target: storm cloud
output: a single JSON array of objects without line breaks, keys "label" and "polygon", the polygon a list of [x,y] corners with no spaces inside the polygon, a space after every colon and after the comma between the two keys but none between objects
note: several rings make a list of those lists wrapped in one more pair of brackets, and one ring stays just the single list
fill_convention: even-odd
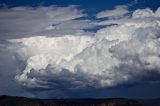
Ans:
[{"label": "storm cloud", "polygon": [[[96,18],[110,18],[102,21],[90,20],[86,18],[88,14],[86,14],[76,6],[61,7],[53,6],[48,7],[38,7],[34,8],[30,7],[19,7],[3,9],[0,10],[0,32],[1,36],[0,51],[1,54],[0,59],[6,60],[8,62],[0,62],[0,66],[3,71],[1,73],[12,71],[12,77],[15,82],[14,83],[22,89],[35,91],[38,90],[44,90],[42,91],[53,90],[54,96],[60,95],[64,97],[67,95],[67,92],[76,91],[86,91],[90,89],[108,88],[126,84],[145,83],[159,82],[160,80],[157,76],[153,79],[150,77],[160,75],[160,22],[160,7],[154,13],[150,8],[142,9],[138,9],[128,15],[129,11],[126,6],[119,6],[115,7],[115,10],[106,10],[96,14]],[[85,29],[93,28],[95,26],[100,26],[102,25],[106,27],[101,28],[93,33],[86,31]],[[23,95],[28,95],[24,93]]]}]

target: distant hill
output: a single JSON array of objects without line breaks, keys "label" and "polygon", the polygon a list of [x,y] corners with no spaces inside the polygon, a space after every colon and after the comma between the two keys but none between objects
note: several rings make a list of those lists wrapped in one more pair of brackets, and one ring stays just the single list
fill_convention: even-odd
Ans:
[{"label": "distant hill", "polygon": [[143,100],[137,100],[121,98],[102,99],[34,99],[23,97],[7,96],[0,96],[0,106],[160,106],[160,99]]},{"label": "distant hill", "polygon": [[145,105],[146,106],[160,106],[160,98],[156,98],[158,99],[150,99],[142,100]]}]

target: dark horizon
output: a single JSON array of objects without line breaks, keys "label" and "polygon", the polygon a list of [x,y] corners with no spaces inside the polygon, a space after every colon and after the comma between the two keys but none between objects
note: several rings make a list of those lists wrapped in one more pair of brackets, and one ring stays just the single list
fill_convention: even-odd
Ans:
[{"label": "dark horizon", "polygon": [[111,106],[109,105],[114,106],[159,106],[160,102],[160,98],[158,99],[142,100],[144,99],[135,99],[121,98],[117,98],[101,99],[70,99],[38,99],[30,98],[20,97],[4,96],[0,96],[0,105],[10,106],[14,105],[15,106],[27,106],[25,105],[34,106],[47,106],[45,105],[54,106],[84,106],[82,105],[89,106]]}]

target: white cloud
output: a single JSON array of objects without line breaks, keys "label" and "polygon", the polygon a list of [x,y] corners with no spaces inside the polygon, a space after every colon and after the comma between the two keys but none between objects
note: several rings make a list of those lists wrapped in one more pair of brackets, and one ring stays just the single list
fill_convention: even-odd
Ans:
[{"label": "white cloud", "polygon": [[134,12],[132,16],[134,18],[139,18],[152,17],[155,15],[152,10],[151,11],[148,7],[147,9],[139,9]]},{"label": "white cloud", "polygon": [[156,17],[160,17],[160,6],[156,11],[155,13]]},{"label": "white cloud", "polygon": [[95,34],[95,36],[84,36],[66,35],[62,37],[52,37],[38,36],[34,37],[13,39],[8,41],[14,44],[22,44],[16,52],[24,62],[26,65],[22,72],[16,76],[16,80],[21,84],[30,88],[48,88],[57,89],[65,86],[66,89],[77,89],[91,87],[96,88],[109,87],[114,86],[132,81],[137,81],[144,77],[143,75],[153,72],[160,73],[160,66],[159,68],[160,61],[160,42],[159,38],[160,30],[160,19],[152,11],[148,9],[143,9],[141,10],[136,10],[133,14],[131,18],[128,18],[122,22],[119,19],[120,24],[100,29]]},{"label": "white cloud", "polygon": [[128,8],[128,7],[124,5],[119,5],[121,6],[117,6],[112,10],[108,10],[102,11],[95,16],[98,18],[106,18],[104,17],[113,18],[117,18],[122,17],[126,14],[129,13]]},{"label": "white cloud", "polygon": [[[159,9],[155,12],[149,9],[138,9],[129,17],[123,16],[128,13],[127,7],[117,7],[113,10],[107,12],[107,14],[101,14],[98,18],[107,17],[111,18],[93,25],[111,25],[100,29],[93,35],[91,37],[90,33],[84,31],[83,29],[92,27],[93,23],[91,20],[81,19],[76,19],[78,18],[87,16],[83,12],[74,6],[62,7],[50,6],[52,7],[43,7],[31,8],[21,7],[1,10],[0,19],[1,17],[0,23],[5,26],[0,28],[2,37],[0,42],[0,50],[1,54],[0,58],[11,62],[7,70],[14,69],[14,76],[16,81],[21,85],[27,88],[42,89],[50,89],[57,90],[63,93],[67,90],[72,90],[94,88],[104,88],[116,86],[120,84],[126,84],[129,82],[140,82],[146,76],[153,77],[149,74],[153,72],[159,75],[160,73],[160,66],[159,68],[160,60],[160,22]],[[5,68],[1,64],[0,68]],[[112,11],[114,14],[108,13]],[[15,36],[11,36],[12,32]],[[8,41],[3,43],[1,41]]]}]

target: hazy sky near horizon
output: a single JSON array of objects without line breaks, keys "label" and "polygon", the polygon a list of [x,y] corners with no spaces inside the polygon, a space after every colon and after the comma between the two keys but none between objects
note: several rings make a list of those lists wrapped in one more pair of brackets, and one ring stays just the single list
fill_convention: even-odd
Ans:
[{"label": "hazy sky near horizon", "polygon": [[117,97],[140,98],[153,98],[160,97],[160,14],[160,0],[78,0],[1,0],[0,3],[0,79],[0,95],[10,95],[31,97],[40,98],[110,98]]}]

